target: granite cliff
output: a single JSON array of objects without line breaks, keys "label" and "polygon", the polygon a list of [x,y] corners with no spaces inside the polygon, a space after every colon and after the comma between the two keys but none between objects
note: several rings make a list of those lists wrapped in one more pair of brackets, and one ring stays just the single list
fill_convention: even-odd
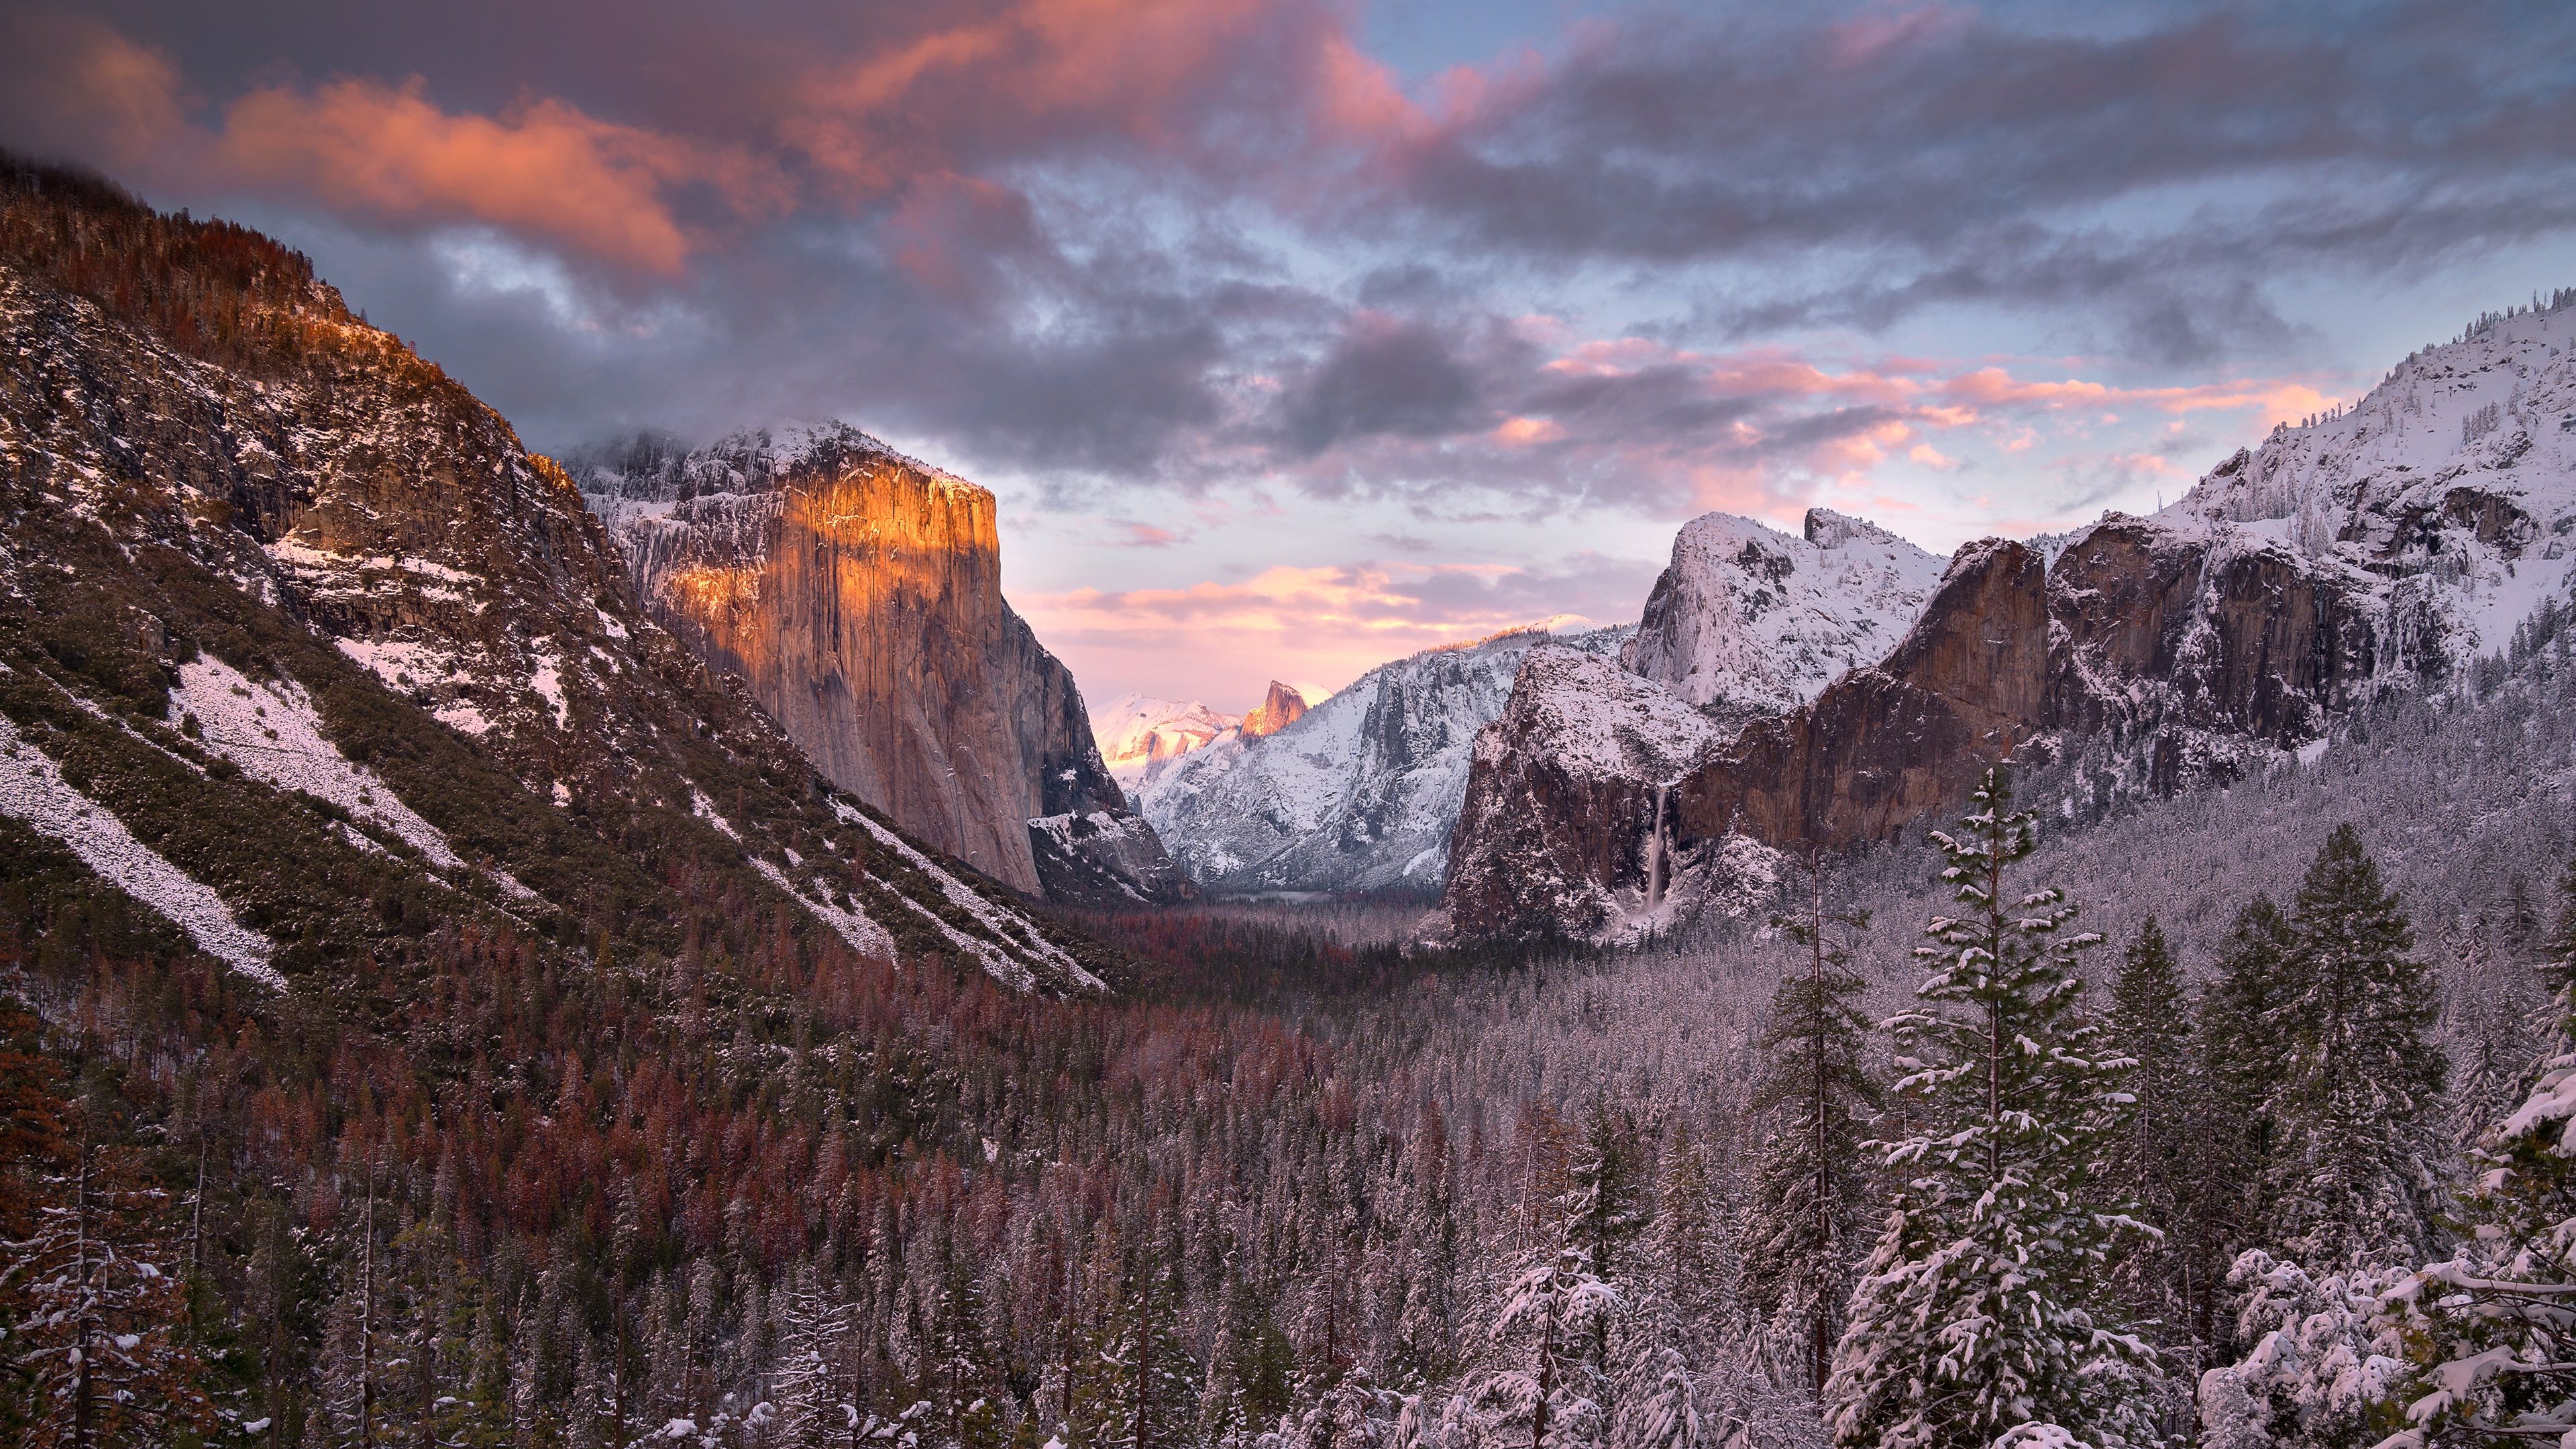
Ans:
[{"label": "granite cliff", "polygon": [[1076,682],[1002,597],[994,496],[985,489],[895,452],[855,428],[828,426],[780,434],[746,433],[693,452],[650,437],[574,455],[571,470],[619,546],[646,606],[714,670],[739,678],[826,775],[928,841],[1027,894],[1083,903],[1177,899],[1188,887],[1101,759]]}]

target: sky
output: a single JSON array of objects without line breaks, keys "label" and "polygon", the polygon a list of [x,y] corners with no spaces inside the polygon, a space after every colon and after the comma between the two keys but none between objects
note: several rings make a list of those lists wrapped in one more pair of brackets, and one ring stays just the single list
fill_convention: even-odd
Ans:
[{"label": "sky", "polygon": [[96,166],[158,205],[238,218],[307,251],[352,304],[458,376],[544,450],[652,427],[701,441],[738,428],[844,418],[997,492],[1007,592],[1097,703],[1131,690],[1247,709],[1274,676],[1323,692],[1390,657],[1554,615],[1633,621],[1682,521],[1722,509],[1792,530],[1814,504],[1869,517],[1934,549],[2152,508],[2273,427],[2359,396],[2410,351],[2576,277],[2576,6],[2484,0],[2205,5],[1634,4],[1523,0],[936,0],[740,4],[94,0],[67,8],[0,4],[0,146]]}]

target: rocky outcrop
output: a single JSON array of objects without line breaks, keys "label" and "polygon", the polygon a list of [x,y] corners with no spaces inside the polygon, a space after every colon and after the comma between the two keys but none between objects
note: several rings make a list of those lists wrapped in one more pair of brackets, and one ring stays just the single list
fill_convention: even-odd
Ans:
[{"label": "rocky outcrop", "polygon": [[1617,650],[1625,631],[1601,630],[1562,635],[1529,628],[1421,653],[1373,669],[1272,736],[1249,738],[1233,733],[1179,757],[1140,790],[1141,807],[1194,882],[1219,892],[1433,891],[1441,882],[1480,730],[1502,713],[1524,656],[1556,640],[1607,655]]},{"label": "rocky outcrop", "polygon": [[1771,716],[1807,701],[1847,670],[1879,660],[1904,636],[1942,575],[1942,559],[1867,522],[1817,507],[1806,514],[1802,537],[1789,537],[1750,519],[1715,512],[1687,523],[1675,540],[1671,560],[1653,587],[1634,637],[1621,655],[1624,667],[1731,725]]},{"label": "rocky outcrop", "polygon": [[1175,701],[1131,693],[1114,698],[1095,712],[1092,722],[1094,737],[1111,773],[1129,793],[1131,803],[1182,756],[1223,739],[1232,739],[1242,717],[1223,714],[1197,701]]},{"label": "rocky outcrop", "polygon": [[1245,715],[1237,728],[1244,739],[1258,739],[1277,734],[1304,716],[1308,706],[1300,691],[1273,679],[1269,684],[1263,703]]},{"label": "rocky outcrop", "polygon": [[[1583,678],[1573,688],[1609,699],[1664,736],[1594,772],[1581,789],[1535,787],[1564,741],[1549,731],[1495,729],[1480,744],[1443,901],[1452,931],[1465,936],[1609,935],[1645,930],[1716,898],[1747,877],[1746,852],[1844,848],[1889,838],[1911,823],[1958,808],[1983,766],[2019,752],[2087,782],[2100,802],[2234,776],[2310,738],[2372,683],[2381,653],[2368,594],[2347,571],[2236,528],[2113,516],[2067,543],[2052,571],[2035,548],[1991,539],[1961,549],[1914,626],[1884,660],[1843,674],[1808,703],[1719,740],[1695,717],[1658,708],[1652,681]],[[1516,694],[1505,720],[1535,717]]]},{"label": "rocky outcrop", "polygon": [[1074,901],[1172,898],[1178,878],[1101,760],[1075,681],[1002,598],[994,496],[987,490],[899,454],[852,428],[833,426],[782,436],[742,435],[695,454],[637,443],[576,458],[576,475],[622,547],[639,592],[657,617],[718,671],[737,677],[830,778],[934,844],[1021,891]]},{"label": "rocky outcrop", "polygon": [[[722,941],[764,940],[833,975],[847,954],[983,968],[1005,986],[1072,993],[1100,990],[1109,956],[952,861],[944,863],[828,782],[732,680],[713,675],[636,604],[622,558],[563,470],[525,450],[505,420],[394,339],[347,313],[300,257],[239,228],[154,213],[101,183],[0,165],[0,545],[0,724],[17,771],[75,783],[84,801],[0,790],[0,812],[90,851],[82,857],[266,985],[358,1000],[376,979],[422,980],[424,931],[591,969],[596,948],[630,972],[697,972]],[[113,849],[80,819],[117,821]]]}]

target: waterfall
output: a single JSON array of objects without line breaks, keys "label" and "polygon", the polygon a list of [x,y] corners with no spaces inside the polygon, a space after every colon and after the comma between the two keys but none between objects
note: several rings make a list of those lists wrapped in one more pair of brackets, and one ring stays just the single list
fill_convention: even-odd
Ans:
[{"label": "waterfall", "polygon": [[1653,816],[1647,852],[1647,883],[1646,906],[1649,911],[1661,905],[1665,885],[1667,858],[1665,814],[1669,784],[1658,784],[1655,789]]}]

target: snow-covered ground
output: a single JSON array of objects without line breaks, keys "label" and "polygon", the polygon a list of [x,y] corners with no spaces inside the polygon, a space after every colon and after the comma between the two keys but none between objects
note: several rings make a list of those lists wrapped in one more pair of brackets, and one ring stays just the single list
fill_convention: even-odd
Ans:
[{"label": "snow-covered ground", "polygon": [[266,938],[240,924],[217,894],[138,840],[116,816],[67,783],[53,761],[21,737],[9,720],[0,716],[0,812],[25,823],[39,833],[62,843],[103,879],[185,930],[202,950],[272,988],[284,989],[284,978],[268,964],[273,948]]},{"label": "snow-covered ground", "polygon": [[307,693],[290,681],[255,681],[207,654],[180,667],[180,682],[170,693],[170,718],[196,718],[204,745],[258,780],[280,789],[301,791],[337,805],[362,822],[383,829],[417,849],[434,865],[450,869],[464,865],[442,832],[405,805],[381,776],[347,759],[327,739]]}]

